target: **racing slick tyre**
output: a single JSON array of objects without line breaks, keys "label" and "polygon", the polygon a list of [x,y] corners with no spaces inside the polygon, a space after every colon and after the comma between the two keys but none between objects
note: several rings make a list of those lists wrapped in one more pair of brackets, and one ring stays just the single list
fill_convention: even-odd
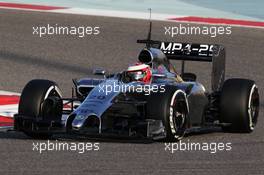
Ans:
[{"label": "racing slick tyre", "polygon": [[[39,79],[35,79],[30,81],[24,88],[21,95],[19,104],[18,113],[21,116],[25,116],[33,121],[37,120],[40,121],[45,121],[49,122],[52,121],[61,120],[62,112],[62,107],[61,92],[57,84],[52,81]],[[33,138],[44,139],[51,137],[52,134],[47,132],[39,132],[32,129],[24,128],[20,128],[25,134]]]},{"label": "racing slick tyre", "polygon": [[249,133],[253,131],[257,121],[259,109],[259,96],[258,89],[254,81],[245,79],[230,79],[225,81],[222,90],[220,97],[220,123],[226,123],[231,124],[222,127],[224,131],[231,132],[236,132]]},{"label": "racing slick tyre", "polygon": [[148,110],[150,115],[157,116],[156,120],[157,119],[162,120],[164,126],[166,131],[166,141],[177,141],[181,139],[184,135],[188,124],[188,104],[185,92],[176,88],[173,86],[165,86],[165,91],[163,92],[159,92],[151,94],[150,99],[149,101],[148,99]]}]

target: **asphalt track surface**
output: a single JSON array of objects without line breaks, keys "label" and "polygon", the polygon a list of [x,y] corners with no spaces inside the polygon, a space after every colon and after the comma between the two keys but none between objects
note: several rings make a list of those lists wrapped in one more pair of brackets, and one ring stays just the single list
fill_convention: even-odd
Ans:
[{"label": "asphalt track surface", "polygon": [[[80,154],[75,152],[61,151],[40,153],[32,151],[32,143],[39,140],[32,140],[20,133],[8,132],[0,132],[0,174],[129,174],[223,174],[264,174],[264,134],[263,115],[264,83],[263,78],[264,52],[263,48],[264,42],[263,29],[232,27],[232,35],[225,35],[214,38],[207,36],[178,36],[176,41],[211,43],[217,43],[225,45],[227,52],[227,61],[226,68],[227,78],[234,77],[242,77],[256,80],[261,94],[261,105],[258,125],[252,134],[234,134],[218,132],[191,135],[183,139],[183,142],[215,142],[232,143],[232,151],[219,151],[213,154],[208,151],[177,151],[172,154],[165,150],[164,143],[154,143],[146,144],[127,141],[100,141],[100,150],[87,152]],[[146,21],[103,17],[86,16],[7,10],[1,9],[0,14],[0,90],[6,90],[20,92],[26,83],[33,78],[44,78],[57,81],[66,96],[70,95],[72,85],[71,78],[89,76],[94,67],[103,67],[112,72],[121,70],[127,67],[128,63],[136,62],[136,57],[142,46],[135,43],[136,39],[145,38],[148,25]],[[89,25],[101,27],[100,35],[81,38],[74,36],[52,36],[40,38],[32,34],[32,26],[47,25],[47,23],[75,26]],[[210,78],[210,64],[204,63],[187,63],[188,70],[197,72],[199,80],[209,86]],[[164,26],[177,26],[177,23],[161,22],[154,22],[153,39],[176,40],[164,35]],[[92,140],[84,140],[89,142]]]}]

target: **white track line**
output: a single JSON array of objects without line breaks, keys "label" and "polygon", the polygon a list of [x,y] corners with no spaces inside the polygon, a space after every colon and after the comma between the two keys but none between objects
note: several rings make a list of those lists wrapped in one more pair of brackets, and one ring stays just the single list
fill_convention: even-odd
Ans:
[{"label": "white track line", "polygon": [[20,96],[20,93],[13,92],[0,90],[0,95],[15,95]]}]

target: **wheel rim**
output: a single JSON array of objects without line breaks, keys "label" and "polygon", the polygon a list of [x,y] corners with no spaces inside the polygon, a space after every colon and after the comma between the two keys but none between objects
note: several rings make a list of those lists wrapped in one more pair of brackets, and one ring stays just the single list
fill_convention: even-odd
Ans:
[{"label": "wheel rim", "polygon": [[180,129],[183,128],[185,121],[185,114],[178,111],[176,110],[178,109],[174,108],[175,112],[174,111],[173,117],[174,125],[176,129],[176,133],[177,131],[178,130]]},{"label": "wheel rim", "polygon": [[187,124],[186,119],[188,112],[188,103],[186,98],[186,94],[181,90],[176,90],[173,95],[171,99],[169,113],[169,125],[170,129],[169,134],[170,135],[175,138],[179,140],[180,139],[184,136],[185,132],[187,126],[185,125]]},{"label": "wheel rim", "polygon": [[257,122],[258,113],[259,111],[259,96],[257,87],[254,85],[251,90],[249,98],[248,111],[249,115],[250,129],[253,130]]},{"label": "wheel rim", "polygon": [[[57,98],[61,98],[61,94],[57,87],[55,85],[54,87],[49,89],[46,94],[45,96],[45,100],[42,103],[42,110],[41,108],[42,113],[42,117],[46,117],[45,118],[52,116],[55,111],[58,112],[57,110],[59,109],[55,109],[56,99],[51,98],[53,97]],[[57,105],[56,107],[58,107]]]}]

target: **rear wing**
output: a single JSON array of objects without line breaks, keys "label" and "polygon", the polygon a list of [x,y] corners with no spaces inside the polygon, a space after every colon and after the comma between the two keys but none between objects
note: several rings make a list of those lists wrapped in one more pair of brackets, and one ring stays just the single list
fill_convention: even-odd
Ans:
[{"label": "rear wing", "polygon": [[223,85],[225,78],[225,49],[224,47],[220,45],[204,44],[182,43],[172,42],[164,42],[152,40],[151,39],[152,24],[151,17],[151,8],[150,11],[150,22],[148,35],[147,39],[143,40],[137,40],[137,43],[142,43],[146,44],[146,48],[149,49],[152,47],[156,48],[160,50],[166,55],[168,59],[178,60],[182,60],[182,75],[184,72],[184,62],[187,61],[199,61],[212,62],[212,69],[211,82],[212,90],[215,91],[220,91]]},{"label": "rear wing", "polygon": [[211,85],[212,89],[214,91],[220,91],[223,85],[225,78],[225,49],[223,46],[214,44],[198,44],[188,43],[166,42],[156,42],[156,41],[152,43],[152,47],[160,49],[167,57],[168,59],[173,60],[181,60],[182,62],[182,75],[184,72],[184,61],[189,61],[212,62]]}]

